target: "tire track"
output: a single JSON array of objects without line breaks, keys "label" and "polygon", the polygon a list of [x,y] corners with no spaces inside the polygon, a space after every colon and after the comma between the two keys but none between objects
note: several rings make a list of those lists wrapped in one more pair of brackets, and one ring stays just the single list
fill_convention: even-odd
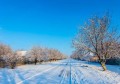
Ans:
[{"label": "tire track", "polygon": [[63,70],[62,75],[61,73],[62,78],[59,84],[67,84],[65,83],[67,78],[68,81],[69,74],[70,75],[68,70],[69,66],[67,65],[69,65],[69,61],[68,61],[63,68]]},{"label": "tire track", "polygon": [[81,81],[77,78],[81,78],[79,76],[80,73],[77,72],[76,67],[73,67],[75,65],[73,65],[71,71],[72,69],[72,84],[79,84],[79,81]]},{"label": "tire track", "polygon": [[66,71],[65,68],[61,75],[62,77],[62,78],[59,84],[63,84],[64,80],[65,82],[66,75]]},{"label": "tire track", "polygon": [[16,84],[21,84],[28,80],[29,80],[35,77],[45,73],[51,70],[53,71],[54,70],[60,67],[60,65],[64,64],[62,63],[59,65],[57,65],[48,69],[45,70],[34,75],[25,79],[25,80],[19,82]]}]

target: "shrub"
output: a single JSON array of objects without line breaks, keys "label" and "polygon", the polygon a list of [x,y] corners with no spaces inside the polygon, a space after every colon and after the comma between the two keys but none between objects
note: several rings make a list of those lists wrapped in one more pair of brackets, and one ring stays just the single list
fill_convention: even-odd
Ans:
[{"label": "shrub", "polygon": [[107,59],[106,64],[115,65],[120,65],[120,58],[109,58],[111,59]]}]

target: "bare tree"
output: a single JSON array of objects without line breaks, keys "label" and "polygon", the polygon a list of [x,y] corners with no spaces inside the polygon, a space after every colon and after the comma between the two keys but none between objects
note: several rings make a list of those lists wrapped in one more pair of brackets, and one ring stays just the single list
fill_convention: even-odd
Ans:
[{"label": "bare tree", "polygon": [[0,43],[0,62],[3,68],[4,67],[7,65],[6,60],[7,56],[12,53],[12,50],[9,46],[2,43]]},{"label": "bare tree", "polygon": [[41,57],[42,61],[47,62],[45,61],[49,61],[49,49],[47,48],[43,48],[41,52]]},{"label": "bare tree", "polygon": [[[0,57],[3,61],[4,59],[5,65],[9,65],[12,69],[14,69],[16,65],[17,59],[16,55],[9,46],[4,44],[0,43]],[[5,66],[4,65],[4,67],[5,67]]]},{"label": "bare tree", "polygon": [[18,58],[15,52],[10,53],[12,54],[7,55],[6,60],[6,61],[12,70],[13,69],[17,66],[16,65],[18,60]]},{"label": "bare tree", "polygon": [[49,51],[49,58],[52,62],[53,59],[53,61],[63,59],[67,58],[66,57],[66,56],[58,50],[56,49],[49,49],[48,53]]},{"label": "bare tree", "polygon": [[81,60],[82,60],[83,57],[89,53],[84,51],[86,50],[82,49],[84,48],[80,48],[74,51],[73,52],[71,56],[70,57],[74,59]]},{"label": "bare tree", "polygon": [[48,50],[49,54],[49,59],[50,61],[55,60],[55,55],[56,57],[54,50],[55,49],[50,49]]},{"label": "bare tree", "polygon": [[[64,55],[59,51],[55,49],[41,48],[43,47],[37,46],[31,47],[33,48],[29,50],[31,51],[25,52],[27,51],[22,52],[24,51],[17,51],[15,52],[7,45],[0,43],[0,66],[1,66],[5,67],[6,65],[11,66],[9,67],[13,69],[17,66],[16,65],[20,64],[29,63],[34,63],[36,66],[37,62],[44,62],[52,60],[57,60],[64,59],[65,57],[65,55]],[[4,65],[1,65],[2,64]]]},{"label": "bare tree", "polygon": [[0,43],[0,57],[3,57],[3,55],[8,55],[6,54],[12,53],[12,50],[9,46],[2,43]]},{"label": "bare tree", "polygon": [[88,20],[90,21],[87,23],[79,29],[79,31],[77,35],[73,41],[73,45],[77,50],[82,48],[84,50],[92,53],[96,56],[98,56],[100,64],[102,65],[104,71],[106,70],[106,66],[105,65],[107,57],[108,59],[111,55],[110,54],[112,53],[117,54],[114,51],[114,50],[116,47],[113,48],[113,43],[115,42],[116,44],[119,40],[118,39],[119,36],[118,36],[116,31],[112,29],[114,29],[115,28],[111,28],[110,25],[110,18],[108,14],[107,14],[102,17],[101,18],[96,16]]},{"label": "bare tree", "polygon": [[37,62],[42,60],[40,59],[42,58],[41,55],[42,48],[38,46],[34,47],[32,47],[32,48],[29,52],[29,54],[31,58],[31,60],[33,60],[35,64],[35,66]]},{"label": "bare tree", "polygon": [[35,46],[37,47],[33,47],[30,51],[28,51],[26,58],[27,61],[34,62],[36,66],[36,64],[37,62],[42,63],[40,62],[53,61],[58,60],[66,58],[66,56],[59,51],[55,49],[41,48],[43,47]]}]

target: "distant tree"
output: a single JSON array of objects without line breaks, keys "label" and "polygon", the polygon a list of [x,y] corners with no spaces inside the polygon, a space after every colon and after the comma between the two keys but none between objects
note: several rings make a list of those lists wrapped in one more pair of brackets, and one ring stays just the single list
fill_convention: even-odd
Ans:
[{"label": "distant tree", "polygon": [[36,47],[32,47],[32,48],[29,52],[30,58],[31,56],[31,60],[33,60],[35,64],[36,65],[38,61],[41,61],[42,55],[41,54],[42,48],[38,46],[34,46]]},{"label": "distant tree", "polygon": [[2,57],[11,53],[12,53],[12,49],[10,48],[11,47],[2,43],[0,43],[0,58],[2,58]]},{"label": "distant tree", "polygon": [[116,54],[116,52],[114,52],[114,49],[116,49],[116,47],[113,47],[113,44],[114,42],[117,43],[119,42],[119,34],[118,36],[117,31],[114,30],[117,28],[111,28],[110,25],[110,18],[108,14],[107,14],[102,17],[98,17],[96,16],[88,20],[90,21],[87,23],[79,29],[79,31],[77,35],[73,41],[73,45],[77,50],[80,49],[84,49],[84,50],[92,53],[96,56],[98,56],[100,64],[102,65],[104,71],[106,70],[106,66],[105,65],[107,57],[108,59],[111,55],[109,54],[113,53],[111,54]]},{"label": "distant tree", "polygon": [[53,61],[63,59],[65,59],[67,57],[59,51],[55,49],[53,49],[43,48],[39,46],[34,46],[36,47],[31,47],[33,48],[29,51],[28,52],[26,57],[26,61],[30,62],[34,62],[35,66],[37,62],[42,63],[40,62]]},{"label": "distant tree", "polygon": [[14,69],[16,66],[18,59],[18,58],[15,52],[13,52],[6,57],[7,59],[6,60],[11,68],[12,69]]},{"label": "distant tree", "polygon": [[[0,57],[3,61],[4,59],[5,64],[4,65],[9,65],[13,70],[16,66],[17,59],[16,55],[10,47],[11,46],[6,45],[2,43],[0,43]],[[6,66],[4,66],[4,67],[5,67]]]},{"label": "distant tree", "polygon": [[49,58],[52,62],[52,60],[56,60],[65,59],[67,57],[65,55],[58,50],[56,49],[49,49],[48,53],[49,51]]},{"label": "distant tree", "polygon": [[89,53],[84,51],[86,50],[82,49],[84,48],[80,48],[74,51],[73,52],[71,56],[71,58],[79,60],[82,60],[83,57]]},{"label": "distant tree", "polygon": [[7,63],[6,62],[6,58],[11,52],[12,54],[12,50],[9,46],[2,43],[0,43],[0,59],[1,67],[6,67]]},{"label": "distant tree", "polygon": [[41,57],[42,61],[49,61],[49,51],[48,53],[49,49],[47,48],[43,48],[41,52]]}]

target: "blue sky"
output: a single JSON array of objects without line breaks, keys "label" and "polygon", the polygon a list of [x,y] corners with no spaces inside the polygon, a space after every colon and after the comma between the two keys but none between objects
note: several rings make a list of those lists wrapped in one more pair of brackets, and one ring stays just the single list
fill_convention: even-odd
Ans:
[{"label": "blue sky", "polygon": [[70,55],[73,49],[72,47],[71,49],[71,41],[75,35],[78,28],[81,25],[89,18],[94,15],[102,15],[106,12],[104,11],[109,11],[111,16],[112,16],[112,24],[119,27],[120,23],[120,1],[118,0],[0,0],[0,41],[9,45],[14,49],[22,49],[26,50],[31,48],[31,47],[35,45],[39,45],[51,48],[55,48],[61,51],[66,54]]}]

